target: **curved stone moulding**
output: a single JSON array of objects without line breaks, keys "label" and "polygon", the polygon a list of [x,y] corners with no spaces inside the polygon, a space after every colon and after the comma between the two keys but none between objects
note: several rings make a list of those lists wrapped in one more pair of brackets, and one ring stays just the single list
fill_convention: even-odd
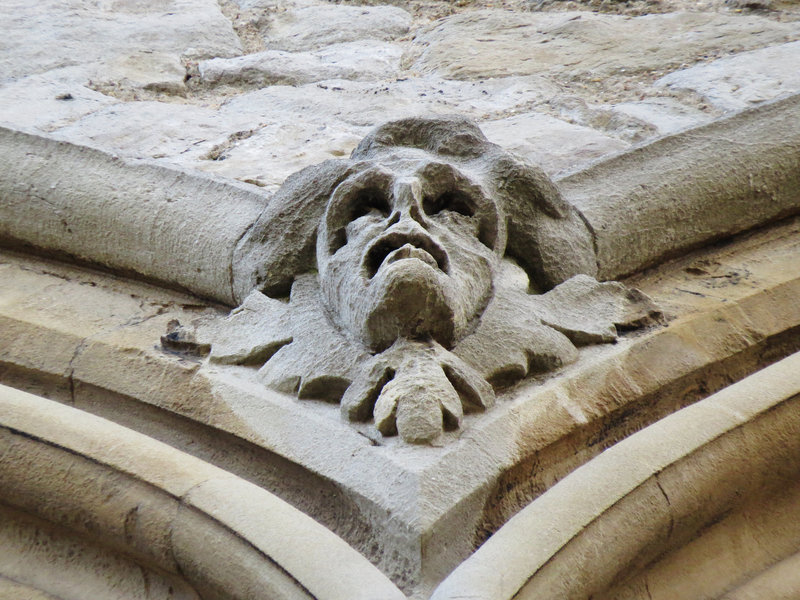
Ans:
[{"label": "curved stone moulding", "polygon": [[260,214],[268,199],[253,187],[236,181],[162,165],[153,161],[118,157],[107,152],[0,126],[0,245],[24,250],[32,248],[64,259],[97,265],[125,275],[152,280],[227,304],[233,304],[231,263],[236,244]]},{"label": "curved stone moulding", "polygon": [[697,127],[647,143],[555,181],[564,197],[582,213],[594,236],[598,267],[598,279],[618,279],[710,242],[798,212],[800,201],[800,95],[790,95]]},{"label": "curved stone moulding", "polygon": [[[0,245],[36,249],[167,284],[232,306],[244,298],[239,288],[253,273],[237,272],[233,261],[237,246],[268,204],[268,198],[251,187],[231,180],[164,166],[152,161],[120,158],[106,152],[0,126]],[[565,200],[579,210],[591,233],[597,255],[598,279],[613,279],[646,267],[714,239],[727,236],[798,212],[800,187],[800,95],[793,95],[748,109],[706,125],[659,139],[555,181]]]},{"label": "curved stone moulding", "polygon": [[409,588],[424,577],[431,590],[484,539],[557,480],[634,431],[800,349],[800,278],[796,267],[800,249],[800,217],[736,240],[723,248],[711,248],[639,277],[635,284],[669,309],[672,318],[667,326],[624,337],[544,382],[529,381],[488,415],[470,416],[462,434],[451,436],[443,448],[410,448],[392,437],[375,446],[362,432],[341,420],[336,406],[290,399],[241,376],[238,367],[219,366],[161,349],[155,342],[172,319],[187,323],[211,309],[198,307],[192,297],[34,257],[3,253],[0,260],[0,378],[6,384],[53,398],[136,429],[263,486],[318,520],[376,563],[397,585]]},{"label": "curved stone moulding", "polygon": [[689,407],[683,409],[634,434],[574,471],[517,514],[436,589],[432,600],[478,599],[657,598],[763,598],[780,591],[793,598],[800,594],[800,579],[797,575],[800,524],[800,352],[786,358]]},{"label": "curved stone moulding", "polygon": [[5,386],[0,386],[0,591],[9,580],[21,589],[32,588],[62,599],[118,598],[120,593],[130,598],[321,599],[337,600],[406,598],[388,579],[345,542],[307,516],[266,491],[212,465],[105,419]]}]

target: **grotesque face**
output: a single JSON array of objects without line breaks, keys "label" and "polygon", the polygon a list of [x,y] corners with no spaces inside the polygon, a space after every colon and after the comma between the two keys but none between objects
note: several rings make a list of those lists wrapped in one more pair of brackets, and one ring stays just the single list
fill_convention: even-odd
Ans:
[{"label": "grotesque face", "polygon": [[332,194],[318,231],[317,260],[324,303],[332,319],[338,326],[376,351],[383,350],[399,338],[420,339],[431,338],[448,348],[469,331],[491,297],[494,269],[501,257],[505,242],[497,207],[478,183],[449,163],[441,162],[425,152],[406,149],[387,156],[384,160],[365,163],[339,185]]}]

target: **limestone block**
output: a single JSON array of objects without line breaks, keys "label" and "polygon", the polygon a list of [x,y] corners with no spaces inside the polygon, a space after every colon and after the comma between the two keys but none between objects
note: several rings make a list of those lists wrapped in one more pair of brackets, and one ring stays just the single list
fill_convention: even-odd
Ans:
[{"label": "limestone block", "polygon": [[721,600],[757,600],[768,597],[778,598],[782,597],[789,598],[800,590],[800,554],[795,554],[786,558],[754,577],[743,583],[723,596]]},{"label": "limestone block", "polygon": [[406,62],[421,72],[435,72],[446,78],[471,79],[552,72],[557,73],[590,73],[595,76],[663,69],[693,61],[721,47],[749,49],[782,42],[798,36],[793,23],[780,23],[757,16],[732,16],[715,13],[682,12],[631,17],[581,12],[537,13],[520,13],[487,10],[470,12],[452,16],[435,23],[416,37]]},{"label": "limestone block", "polygon": [[367,128],[353,125],[336,119],[317,119],[282,111],[268,116],[266,110],[262,113],[267,117],[251,135],[223,137],[220,143],[209,148],[206,144],[201,152],[190,152],[170,156],[169,161],[182,165],[188,165],[201,171],[237,179],[260,186],[265,193],[275,193],[289,176],[301,169],[327,160],[340,158],[349,154],[363,136]]},{"label": "limestone block", "polygon": [[674,90],[688,90],[701,95],[713,105],[723,110],[739,110],[784,94],[800,92],[800,41],[793,42],[741,53],[671,73],[659,79],[655,84]]},{"label": "limestone block", "polygon": [[272,16],[267,30],[264,36],[264,42],[267,48],[275,50],[298,51],[317,49],[331,44],[369,39],[386,41],[396,39],[407,34],[411,25],[411,15],[401,8],[392,6],[359,6],[319,4],[315,5],[293,7]]},{"label": "limestone block", "polygon": [[702,123],[711,120],[712,116],[690,106],[683,104],[672,98],[666,97],[657,97],[642,100],[614,104],[609,110],[615,113],[622,113],[651,125],[659,135],[670,134]]},{"label": "limestone block", "polygon": [[81,67],[67,67],[21,78],[0,86],[0,101],[4,108],[0,116],[0,122],[6,126],[24,129],[35,128],[45,131],[64,127],[88,114],[110,105],[121,104],[118,100],[93,90],[85,86]]},{"label": "limestone block", "polygon": [[274,86],[240,95],[227,101],[220,109],[220,114],[227,118],[233,113],[247,116],[251,121],[279,118],[286,122],[301,120],[324,124],[335,124],[340,122],[361,127],[372,127],[379,123],[408,116],[423,116],[456,114],[480,120],[503,117],[508,112],[521,110],[532,102],[545,101],[557,93],[557,86],[553,81],[543,77],[513,77],[475,82],[452,81],[432,76],[377,83],[342,80],[298,86]]},{"label": "limestone block", "polygon": [[490,140],[538,165],[548,173],[556,173],[563,170],[578,168],[583,164],[628,148],[629,144],[621,140],[610,137],[588,127],[572,124],[541,113],[529,113],[481,123],[481,128]]},{"label": "limestone block", "polygon": [[[170,161],[206,171],[255,182],[273,192],[294,172],[325,160],[347,156],[375,123],[407,116],[439,114],[460,114],[479,119],[498,116],[525,106],[533,99],[546,99],[557,92],[553,81],[533,76],[470,82],[447,81],[436,77],[410,78],[402,81],[374,83],[340,80],[293,86],[278,85],[240,95],[229,100],[208,120],[209,131],[200,125],[187,107],[169,107],[157,112],[137,106],[127,107],[123,111],[130,121],[146,118],[136,116],[141,110],[154,120],[146,127],[131,127],[109,112],[106,122],[108,139],[120,139],[113,131],[126,132],[124,139],[116,142],[128,152],[150,151],[150,146],[139,147],[138,139],[151,139],[153,132],[172,127],[173,119],[182,118],[186,123],[176,137],[197,140],[198,144],[188,146],[183,152],[170,155]],[[243,134],[211,138],[210,134],[217,135],[217,127],[243,130]],[[59,135],[77,135],[80,140],[82,123]],[[219,150],[209,154],[209,145],[202,140],[216,139]],[[565,154],[563,164],[574,165]],[[93,118],[86,118],[88,128]]]},{"label": "limestone block", "polygon": [[[5,281],[6,293],[0,307],[3,313],[0,317],[0,339],[6,362],[11,362],[21,367],[63,377],[71,377],[74,366],[73,361],[87,339],[104,331],[122,326],[129,318],[146,318],[156,312],[156,307],[143,308],[140,302],[134,298],[118,301],[109,301],[109,297],[93,288],[84,280],[85,285],[71,286],[67,280],[60,279],[44,284],[36,275],[36,271],[21,269],[4,264],[2,270]],[[79,318],[77,313],[90,307],[92,317],[87,320]],[[55,336],[44,333],[47,329],[59,331],[61,335]]]},{"label": "limestone block", "polygon": [[203,82],[210,85],[224,84],[265,86],[270,85],[297,85],[333,79],[374,81],[388,78],[398,74],[401,51],[400,45],[372,40],[363,40],[352,42],[334,44],[312,52],[289,52],[270,50],[234,58],[218,58],[199,62],[200,76]]},{"label": "limestone block", "polygon": [[[113,79],[129,78],[142,86],[165,82],[164,64],[174,69],[183,55],[199,58],[217,56],[231,56],[241,53],[241,45],[230,23],[223,15],[216,1],[210,0],[188,3],[177,0],[137,2],[124,0],[98,3],[87,0],[70,0],[66,2],[52,0],[38,3],[14,2],[4,8],[5,14],[3,46],[14,52],[3,52],[0,58],[0,76],[4,78],[25,76],[75,64],[87,66],[86,76],[105,79],[106,68]],[[177,83],[174,77],[165,81]]]},{"label": "limestone block", "polygon": [[[556,92],[553,82],[539,77],[522,77],[480,82],[456,82],[430,77],[395,82],[391,84],[340,80],[295,86],[277,85],[231,98],[217,109],[197,105],[147,101],[117,102],[82,87],[77,87],[75,110],[58,101],[54,111],[25,113],[21,107],[8,114],[24,122],[53,132],[58,138],[109,150],[126,156],[160,158],[166,162],[252,182],[273,192],[292,172],[327,159],[347,156],[373,123],[404,115],[460,113],[480,118],[500,115],[526,105],[533,98],[546,99]],[[8,92],[11,99],[41,94],[42,87],[22,81],[20,85],[25,95]],[[83,91],[103,100],[103,104],[83,103]],[[65,74],[64,85],[56,89],[76,89]]]},{"label": "limestone block", "polygon": [[195,161],[198,156],[211,151],[217,143],[224,143],[231,131],[236,131],[239,123],[221,120],[215,111],[202,107],[150,101],[118,103],[99,109],[70,124],[55,130],[55,136],[75,144],[81,144],[136,158],[156,158],[180,156],[189,149]]}]

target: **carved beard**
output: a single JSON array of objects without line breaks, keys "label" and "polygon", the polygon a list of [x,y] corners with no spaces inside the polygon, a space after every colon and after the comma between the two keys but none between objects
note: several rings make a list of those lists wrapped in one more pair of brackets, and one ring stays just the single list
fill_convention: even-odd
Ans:
[{"label": "carved beard", "polygon": [[408,258],[384,266],[381,274],[371,281],[367,289],[369,305],[367,309],[368,314],[362,334],[372,350],[383,351],[399,338],[416,339],[432,338],[445,347],[451,347],[454,342],[455,322],[454,303],[441,279],[447,277],[418,259]]}]

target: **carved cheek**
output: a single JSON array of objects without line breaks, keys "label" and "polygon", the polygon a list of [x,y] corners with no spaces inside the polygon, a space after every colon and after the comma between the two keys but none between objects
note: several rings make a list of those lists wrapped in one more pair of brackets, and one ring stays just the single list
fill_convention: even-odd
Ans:
[{"label": "carved cheek", "polygon": [[363,277],[362,273],[365,253],[370,244],[384,229],[381,220],[373,217],[363,217],[347,226],[347,243],[327,257],[325,272],[320,271],[324,278],[330,280],[335,287],[350,286],[354,280],[359,280]]},{"label": "carved cheek", "polygon": [[467,220],[463,217],[459,219],[448,219],[447,228],[443,222],[436,223],[437,235],[450,256],[452,272],[451,280],[464,307],[465,314],[478,310],[487,301],[493,287],[493,275],[500,258],[492,249],[483,244],[476,234],[478,223],[477,219]]},{"label": "carved cheek", "polygon": [[431,232],[442,244],[452,256],[453,261],[458,263],[471,256],[483,255],[488,256],[493,254],[492,249],[483,243],[480,237],[480,220],[476,217],[469,217],[449,212],[436,215],[433,221]]}]

